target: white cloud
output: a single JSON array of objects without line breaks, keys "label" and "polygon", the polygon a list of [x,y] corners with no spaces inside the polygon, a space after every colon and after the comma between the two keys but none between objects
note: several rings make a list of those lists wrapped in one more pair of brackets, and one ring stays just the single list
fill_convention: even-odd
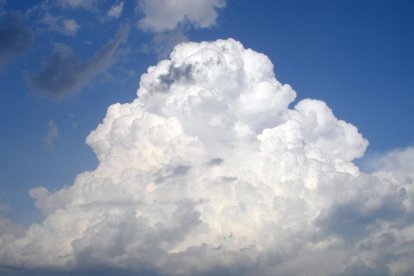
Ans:
[{"label": "white cloud", "polygon": [[24,235],[18,237],[12,233],[0,235],[0,263],[9,267],[74,271],[101,267],[140,274],[182,275],[207,274],[261,275],[412,274],[414,214],[413,163],[404,164],[414,156],[413,149],[408,149],[385,158],[384,165],[397,160],[405,165],[397,168],[383,165],[373,174],[361,173],[352,160],[363,155],[368,143],[354,126],[336,118],[330,108],[322,101],[306,99],[289,108],[297,95],[291,87],[276,80],[270,60],[264,55],[245,48],[238,42],[230,39],[211,42],[179,44],[169,58],[152,67],[141,78],[137,99],[130,103],[111,105],[102,123],[86,138],[100,162],[96,170],[79,174],[73,185],[52,193],[43,187],[30,190],[30,194],[36,201],[36,205],[46,216],[42,223],[30,225]]},{"label": "white cloud", "polygon": [[123,1],[118,4],[114,4],[110,9],[107,14],[110,17],[115,18],[119,18],[122,14],[123,9],[124,5]]},{"label": "white cloud", "polygon": [[49,147],[53,145],[55,141],[58,137],[59,135],[59,131],[58,127],[54,121],[55,120],[49,120],[48,125],[48,129],[46,134],[43,139],[44,144]]},{"label": "white cloud", "polygon": [[49,30],[53,31],[57,31],[60,29],[59,24],[61,20],[61,17],[52,15],[51,13],[47,12],[41,17],[40,23],[46,26]]},{"label": "white cloud", "polygon": [[53,15],[48,12],[46,12],[43,16],[40,21],[41,25],[45,26],[48,31],[58,32],[69,36],[75,36],[80,26],[78,24],[75,20],[71,19],[63,19],[62,17]]},{"label": "white cloud", "polygon": [[180,24],[190,24],[197,28],[205,28],[213,26],[216,22],[217,14],[217,9],[225,7],[227,1],[223,0],[211,0],[207,1],[203,0],[141,0],[139,3],[139,8],[142,12],[144,16],[138,23],[138,26],[142,29],[147,31],[156,32],[170,31],[176,28]]},{"label": "white cloud", "polygon": [[79,26],[75,20],[71,19],[64,19],[63,22],[63,26],[64,32],[70,35],[75,35],[79,28]]}]

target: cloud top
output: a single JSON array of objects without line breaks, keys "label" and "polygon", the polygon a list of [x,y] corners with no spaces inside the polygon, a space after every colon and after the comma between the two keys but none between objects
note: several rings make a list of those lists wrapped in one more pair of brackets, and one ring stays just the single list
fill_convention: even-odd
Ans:
[{"label": "cloud top", "polygon": [[[229,39],[212,42],[184,43],[177,46],[169,58],[153,66],[142,76],[136,99],[132,103],[110,105],[104,121],[86,138],[100,162],[96,170],[80,174],[73,185],[52,193],[42,186],[29,191],[45,217],[43,223],[30,225],[23,236],[7,233],[0,236],[0,262],[5,265],[30,269],[85,270],[98,267],[109,267],[115,271],[160,275],[219,274],[302,275],[405,273],[413,272],[412,255],[413,179],[412,174],[401,172],[407,179],[392,178],[393,170],[385,178],[379,171],[375,174],[363,174],[351,161],[363,155],[368,143],[353,125],[337,118],[325,103],[318,100],[305,99],[293,104],[297,93],[288,85],[280,83],[275,77],[271,61],[264,55],[243,47],[242,43]],[[407,161],[410,151],[391,157]]]}]

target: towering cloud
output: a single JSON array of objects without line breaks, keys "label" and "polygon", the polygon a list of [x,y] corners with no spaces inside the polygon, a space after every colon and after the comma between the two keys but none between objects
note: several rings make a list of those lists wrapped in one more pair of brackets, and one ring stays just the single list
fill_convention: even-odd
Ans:
[{"label": "towering cloud", "polygon": [[[352,161],[363,155],[368,143],[353,125],[336,118],[331,109],[322,101],[305,99],[290,107],[297,95],[292,88],[277,81],[270,60],[264,55],[243,47],[239,42],[230,39],[212,42],[184,43],[177,46],[169,58],[152,67],[142,76],[137,98],[132,103],[111,105],[103,122],[86,138],[100,162],[96,170],[80,174],[73,185],[54,192],[42,187],[32,189],[30,193],[45,216],[43,223],[30,225],[21,236],[6,230],[0,237],[0,262],[4,265],[32,270],[78,271],[102,268],[145,275],[157,274],[188,275],[242,274],[249,275],[407,274],[414,273],[413,256],[413,162],[406,164],[406,160],[412,160],[413,149],[397,152],[384,159],[374,174],[362,173]],[[397,170],[388,164],[390,159],[405,164]]]}]

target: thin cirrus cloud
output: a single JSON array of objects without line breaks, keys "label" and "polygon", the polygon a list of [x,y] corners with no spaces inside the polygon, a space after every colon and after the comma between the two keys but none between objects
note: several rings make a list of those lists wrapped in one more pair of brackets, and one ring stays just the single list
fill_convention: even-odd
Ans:
[{"label": "thin cirrus cloud", "polygon": [[[184,43],[176,47],[169,60],[163,60],[142,75],[137,99],[130,103],[109,106],[105,119],[86,139],[100,161],[96,170],[79,174],[73,185],[51,193],[43,186],[29,191],[46,218],[42,223],[30,225],[23,235],[5,231],[0,237],[0,262],[3,266],[30,271],[78,272],[104,268],[110,273],[131,273],[135,275],[292,275],[409,275],[414,273],[413,254],[414,174],[413,148],[396,151],[382,157],[373,173],[362,173],[353,161],[363,155],[368,143],[353,125],[337,118],[324,101],[307,99],[301,100],[291,107],[297,94],[288,84],[282,84],[275,78],[271,61],[264,55],[243,47],[242,43],[229,39],[212,42]],[[391,163],[405,164],[397,170]]]},{"label": "thin cirrus cloud", "polygon": [[0,68],[3,67],[26,50],[30,44],[33,35],[31,30],[24,26],[19,15],[18,14],[14,14],[3,21],[0,26]]},{"label": "thin cirrus cloud", "polygon": [[171,52],[171,51],[176,45],[180,43],[189,41],[189,40],[184,31],[180,29],[174,29],[174,30],[164,33],[160,33],[154,34],[153,38],[152,38],[151,42],[153,46],[153,50],[159,59],[167,58]]},{"label": "thin cirrus cloud", "polygon": [[93,57],[88,60],[82,60],[74,53],[72,49],[65,45],[61,44],[56,44],[54,52],[49,60],[43,66],[40,72],[33,77],[32,82],[39,95],[48,96],[55,99],[61,99],[67,96],[77,93],[87,82],[107,69],[116,61],[116,53],[119,48],[126,40],[128,36],[128,26],[121,26],[114,39],[112,39],[98,51]]}]

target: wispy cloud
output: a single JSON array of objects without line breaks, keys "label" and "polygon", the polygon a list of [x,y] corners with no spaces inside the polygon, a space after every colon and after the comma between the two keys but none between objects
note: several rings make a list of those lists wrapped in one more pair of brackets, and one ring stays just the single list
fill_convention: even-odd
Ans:
[{"label": "wispy cloud", "polygon": [[64,7],[75,8],[80,8],[88,10],[93,9],[96,3],[96,0],[58,0],[57,2],[60,6]]},{"label": "wispy cloud", "polygon": [[[42,11],[43,13],[44,12],[40,19],[38,21],[38,25],[40,30],[50,32],[57,32],[70,36],[75,36],[77,32],[80,27],[77,21],[73,19],[63,18],[65,17],[54,15],[52,15],[45,7],[42,7],[43,8],[47,10]],[[41,10],[41,7],[39,7],[38,8],[38,13],[40,9]]]},{"label": "wispy cloud", "polygon": [[0,67],[4,66],[27,49],[30,44],[32,37],[32,32],[28,27],[24,26],[19,15],[18,14],[14,14],[3,21],[0,26]]},{"label": "wispy cloud", "polygon": [[75,20],[71,19],[64,19],[63,22],[63,26],[64,32],[72,36],[76,34],[79,28],[79,26]]},{"label": "wispy cloud", "polygon": [[33,77],[33,84],[39,94],[51,97],[55,99],[61,99],[65,97],[79,92],[86,83],[94,77],[111,67],[116,60],[116,54],[118,49],[126,40],[128,36],[128,26],[122,26],[118,31],[114,39],[112,39],[98,51],[94,56],[87,60],[82,60],[74,53],[72,49],[65,45],[61,44],[57,44],[54,52],[50,59],[44,64],[41,71]]},{"label": "wispy cloud", "polygon": [[59,135],[59,129],[54,120],[49,120],[48,125],[47,132],[43,138],[43,143],[44,141],[45,146],[49,147],[49,148],[53,146],[54,142],[55,142]]},{"label": "wispy cloud", "polygon": [[190,41],[183,30],[179,28],[177,28],[168,32],[158,33],[154,35],[148,47],[150,49],[152,48],[155,53],[159,59],[167,58],[175,46],[180,43]]}]

